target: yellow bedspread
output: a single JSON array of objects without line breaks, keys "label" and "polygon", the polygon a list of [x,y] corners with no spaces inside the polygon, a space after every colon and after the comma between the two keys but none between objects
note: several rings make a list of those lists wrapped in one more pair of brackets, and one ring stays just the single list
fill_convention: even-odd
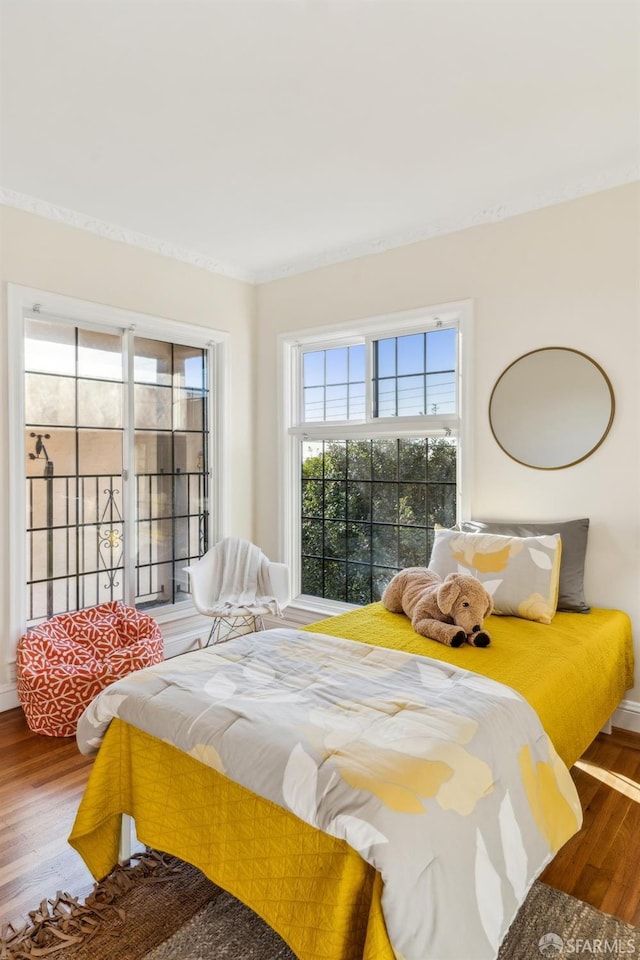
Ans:
[{"label": "yellow bedspread", "polygon": [[557,613],[550,625],[515,618],[492,616],[485,621],[485,628],[493,638],[489,648],[474,648],[467,644],[454,649],[416,634],[406,615],[390,613],[379,602],[311,625],[305,629],[394,648],[448,662],[492,678],[517,690],[534,708],[560,756],[569,767],[578,759],[620,703],[625,691],[633,685],[633,653],[631,624],[628,615],[618,610],[594,609],[589,614]]},{"label": "yellow bedspread", "polygon": [[[140,841],[191,862],[217,883],[251,907],[284,937],[300,960],[394,960],[380,909],[381,884],[378,874],[343,842],[320,832],[279,807],[255,795],[169,745],[115,719],[97,756],[69,841],[81,855],[96,878],[104,876],[117,861],[121,813],[133,815]],[[572,764],[615,708],[631,681],[632,660],[629,619],[620,612],[595,610],[590,614],[557,614],[550,627],[507,618],[492,618],[487,624],[494,641],[488,650],[461,649],[454,652],[416,636],[406,618],[386,613],[378,604],[309,627],[313,630],[406,649],[443,659],[456,652],[462,666],[487,674],[491,662],[491,676],[516,688],[531,702],[564,760]],[[582,731],[576,726],[575,711],[581,711]]]},{"label": "yellow bedspread", "polygon": [[149,846],[177,856],[201,869],[208,877],[247,904],[287,941],[299,960],[394,960],[380,907],[381,885],[379,874],[342,840],[326,835],[275,804],[258,797],[170,745],[118,720],[112,722],[96,760],[69,840],[97,879],[107,874],[117,861],[121,813],[134,816],[138,838]]}]

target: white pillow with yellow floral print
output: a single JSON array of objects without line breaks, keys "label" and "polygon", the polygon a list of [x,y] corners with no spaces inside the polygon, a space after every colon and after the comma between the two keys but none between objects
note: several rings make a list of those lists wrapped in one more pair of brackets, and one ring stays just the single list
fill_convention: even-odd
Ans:
[{"label": "white pillow with yellow floral print", "polygon": [[493,597],[495,614],[514,616],[547,624],[551,622],[557,608],[561,549],[561,538],[559,534],[534,537],[521,537],[486,534],[473,534],[444,529],[435,530],[435,537],[429,568],[443,578],[452,573],[469,574],[476,577]]}]

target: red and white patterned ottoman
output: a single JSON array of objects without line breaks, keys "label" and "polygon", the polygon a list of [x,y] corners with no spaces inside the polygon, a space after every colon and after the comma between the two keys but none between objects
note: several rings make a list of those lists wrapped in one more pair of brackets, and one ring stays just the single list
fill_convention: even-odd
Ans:
[{"label": "red and white patterned ottoman", "polygon": [[114,601],[74,612],[58,615],[31,629],[20,638],[16,655],[18,694],[28,725],[33,732],[50,736],[64,737],[75,735],[77,722],[84,709],[101,690],[118,679],[138,669],[163,662],[163,638],[158,624],[152,617],[120,602]]}]

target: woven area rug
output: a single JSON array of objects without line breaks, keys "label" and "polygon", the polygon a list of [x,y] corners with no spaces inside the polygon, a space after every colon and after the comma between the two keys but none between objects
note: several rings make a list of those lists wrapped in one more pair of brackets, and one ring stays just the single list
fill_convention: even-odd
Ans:
[{"label": "woven area rug", "polygon": [[[174,858],[152,851],[141,855],[129,868],[118,868],[83,902],[65,893],[46,901],[30,914],[31,921],[24,929],[2,928],[0,939],[0,960],[32,960],[49,957],[64,960],[297,960],[284,942],[250,910],[215,885],[196,869]],[[541,883],[535,883],[500,950],[499,960],[531,960],[587,953],[591,956],[640,955],[640,930]]]}]

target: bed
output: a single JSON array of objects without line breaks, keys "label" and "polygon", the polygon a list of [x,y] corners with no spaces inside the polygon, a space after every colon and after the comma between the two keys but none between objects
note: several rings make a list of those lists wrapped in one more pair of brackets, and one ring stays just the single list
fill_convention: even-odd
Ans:
[{"label": "bed", "polygon": [[[378,871],[341,838],[323,832],[271,800],[262,797],[134,723],[115,717],[108,725],[69,840],[97,878],[104,876],[117,861],[121,814],[133,816],[139,840],[197,865],[207,876],[254,909],[285,939],[300,960],[396,960],[400,953],[392,947],[383,910],[384,886]],[[564,764],[572,765],[610,717],[634,679],[630,619],[620,611],[593,609],[590,614],[558,613],[549,626],[510,617],[491,617],[486,625],[492,636],[492,647],[480,651],[467,646],[454,651],[416,635],[404,616],[390,613],[375,604],[309,626],[309,633],[430,658],[428,670],[435,670],[437,665],[492,679],[518,692],[536,713]],[[461,955],[453,943],[451,956]]]},{"label": "bed", "polygon": [[622,611],[594,608],[587,614],[557,612],[549,625],[513,617],[491,616],[485,625],[492,638],[491,647],[477,650],[467,644],[456,650],[416,635],[405,616],[388,612],[379,602],[351,612],[315,623],[307,629],[401,649],[460,665],[513,687],[528,701],[537,713],[560,756],[569,767],[577,760],[615,711],[627,689],[633,686],[633,651],[630,618]]}]

